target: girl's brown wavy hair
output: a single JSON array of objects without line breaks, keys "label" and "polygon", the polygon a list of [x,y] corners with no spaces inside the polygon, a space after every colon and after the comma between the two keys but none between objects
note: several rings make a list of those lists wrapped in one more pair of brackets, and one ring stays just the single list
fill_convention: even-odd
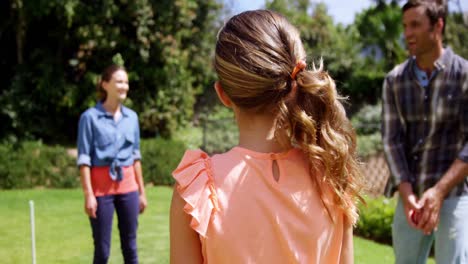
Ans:
[{"label": "girl's brown wavy hair", "polygon": [[313,182],[318,186],[328,186],[332,191],[334,199],[329,203],[322,189],[318,188],[323,202],[330,216],[331,206],[338,206],[344,211],[348,221],[355,224],[357,217],[356,200],[361,199],[360,192],[362,184],[360,168],[356,153],[356,139],[354,130],[346,116],[333,80],[323,69],[321,61],[320,66],[302,70],[292,79],[290,75],[299,60],[305,61],[306,55],[298,31],[280,14],[266,10],[257,10],[244,12],[231,18],[218,33],[214,64],[221,86],[235,105],[246,111],[270,113],[276,116],[276,136],[280,142],[287,142],[301,148],[308,158]]}]

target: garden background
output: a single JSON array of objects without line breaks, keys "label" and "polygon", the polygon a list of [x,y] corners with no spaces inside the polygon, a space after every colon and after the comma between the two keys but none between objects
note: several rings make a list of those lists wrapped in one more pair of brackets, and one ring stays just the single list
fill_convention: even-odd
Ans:
[{"label": "garden background", "polygon": [[[19,0],[0,1],[0,195],[0,259],[6,259],[8,263],[24,263],[29,261],[27,200],[37,199],[38,230],[43,240],[38,246],[44,263],[71,263],[69,258],[75,254],[68,251],[54,259],[62,246],[72,242],[73,248],[83,256],[75,259],[76,263],[87,263],[92,252],[89,226],[82,210],[78,171],[75,165],[77,124],[80,113],[96,103],[95,84],[101,70],[111,63],[122,63],[129,71],[130,85],[129,97],[125,103],[139,114],[142,139],[143,166],[145,181],[148,185],[150,208],[140,220],[139,240],[145,263],[167,263],[168,235],[167,215],[170,187],[173,182],[170,174],[187,148],[201,148],[211,153],[222,152],[237,142],[237,133],[231,112],[219,105],[212,87],[216,77],[211,65],[216,35],[224,20],[232,15],[232,10],[220,0]],[[381,195],[388,173],[381,154],[380,125],[380,94],[384,75],[395,65],[404,61],[407,56],[403,42],[400,7],[403,1],[375,0],[373,5],[357,14],[353,23],[347,25],[337,24],[327,12],[327,4],[304,0],[267,0],[265,7],[283,13],[300,31],[310,62],[323,58],[325,68],[336,81],[339,92],[348,98],[344,106],[358,133],[358,148],[369,183],[368,206],[362,208],[360,221],[355,232],[358,236],[387,245],[391,243],[390,228],[394,199],[384,199]],[[462,57],[468,57],[468,20],[461,8],[449,12],[444,42]],[[371,242],[356,237],[357,260],[366,259],[374,252],[380,252],[378,244],[361,245]],[[392,258],[390,248],[381,257],[387,263],[385,256]],[[113,256],[117,255],[118,243],[114,243]],[[56,221],[68,224],[53,228]],[[460,6],[460,0],[449,0],[456,6]]]}]

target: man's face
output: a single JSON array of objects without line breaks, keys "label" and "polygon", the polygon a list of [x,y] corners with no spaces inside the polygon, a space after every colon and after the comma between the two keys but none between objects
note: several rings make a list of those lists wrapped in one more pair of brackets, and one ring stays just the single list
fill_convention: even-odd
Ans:
[{"label": "man's face", "polygon": [[403,19],[404,35],[407,47],[411,55],[413,55],[417,57],[429,52],[437,47],[437,41],[441,38],[437,35],[441,34],[440,24],[439,26],[437,22],[435,25],[431,25],[429,17],[426,15],[425,10],[423,6],[419,6],[406,10],[403,15]]}]

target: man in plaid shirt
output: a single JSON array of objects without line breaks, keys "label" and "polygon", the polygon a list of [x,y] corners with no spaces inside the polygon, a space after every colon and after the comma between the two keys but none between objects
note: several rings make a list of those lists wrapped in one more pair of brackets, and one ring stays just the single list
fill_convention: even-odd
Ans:
[{"label": "man in plaid shirt", "polygon": [[383,123],[382,132],[385,155],[392,175],[387,189],[390,195],[399,190],[399,198],[392,226],[393,241],[396,263],[426,263],[433,240],[435,239],[435,251],[437,263],[468,263],[468,224],[463,223],[468,217],[468,61],[460,57],[448,48],[443,47],[442,40],[447,9],[445,4],[441,4],[434,0],[410,0],[402,8],[405,39],[411,58],[394,68],[385,79],[383,87]]}]

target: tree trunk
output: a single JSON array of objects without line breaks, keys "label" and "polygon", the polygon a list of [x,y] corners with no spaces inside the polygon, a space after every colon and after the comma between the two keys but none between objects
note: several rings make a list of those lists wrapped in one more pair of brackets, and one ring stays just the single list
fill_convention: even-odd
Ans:
[{"label": "tree trunk", "polygon": [[24,60],[23,51],[25,34],[26,32],[26,20],[24,12],[23,1],[21,0],[16,0],[12,2],[12,11],[17,13],[16,36],[16,42],[17,50],[16,48],[17,62],[18,64],[22,64]]}]

